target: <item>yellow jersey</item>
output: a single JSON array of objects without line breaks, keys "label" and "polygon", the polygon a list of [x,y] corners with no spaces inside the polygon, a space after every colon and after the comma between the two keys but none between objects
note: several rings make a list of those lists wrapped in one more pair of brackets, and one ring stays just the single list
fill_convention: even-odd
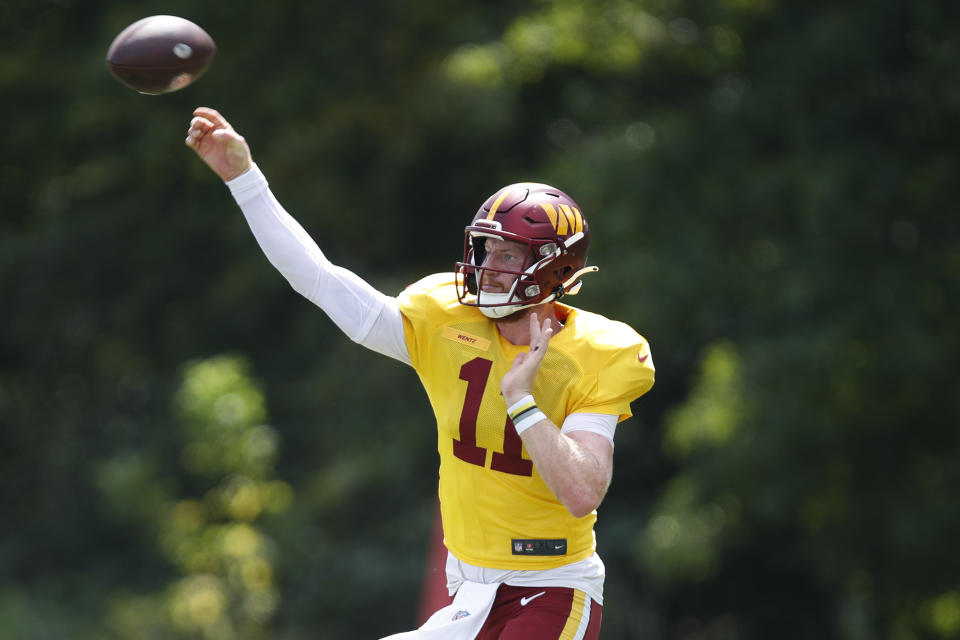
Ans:
[{"label": "yellow jersey", "polygon": [[[517,355],[530,347],[510,344],[500,336],[495,324],[476,308],[459,304],[452,273],[429,276],[407,288],[398,298],[410,360],[423,385],[436,417],[440,460],[439,491],[445,546],[460,560],[481,567],[510,570],[550,569],[585,559],[594,553],[596,512],[575,519],[550,490],[530,460],[507,415],[499,384]],[[653,387],[655,369],[646,340],[625,324],[558,303],[555,308],[564,327],[552,337],[532,391],[539,408],[558,428],[572,412],[617,415],[621,421],[631,416],[630,403]]]}]

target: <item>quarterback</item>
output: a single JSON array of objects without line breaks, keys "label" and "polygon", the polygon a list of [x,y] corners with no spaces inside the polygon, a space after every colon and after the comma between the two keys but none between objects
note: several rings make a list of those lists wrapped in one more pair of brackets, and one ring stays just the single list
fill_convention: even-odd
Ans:
[{"label": "quarterback", "polygon": [[627,325],[558,301],[580,290],[583,276],[597,269],[586,264],[590,228],[578,205],[562,191],[540,183],[516,183],[499,189],[482,204],[465,230],[463,256],[451,273],[429,275],[394,297],[381,293],[354,274],[329,262],[316,244],[276,200],[243,139],[217,111],[200,106],[190,120],[186,143],[226,183],[264,253],[295,290],[320,307],[352,341],[412,366],[422,382],[436,417],[440,506],[447,557],[447,585],[454,603],[436,613],[419,629],[390,638],[510,640],[597,639],[602,617],[604,566],[596,552],[594,521],[612,476],[615,425],[631,415],[630,403],[653,387],[655,369],[646,340]]}]

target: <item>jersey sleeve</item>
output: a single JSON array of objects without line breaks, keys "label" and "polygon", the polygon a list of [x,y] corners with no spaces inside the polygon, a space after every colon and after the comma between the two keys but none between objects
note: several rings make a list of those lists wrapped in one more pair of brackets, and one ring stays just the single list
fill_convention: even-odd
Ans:
[{"label": "jersey sleeve", "polygon": [[593,413],[619,416],[619,422],[632,416],[631,403],[651,389],[655,379],[655,369],[649,346],[645,339],[632,331],[632,340],[621,342],[617,347],[606,350],[605,358],[591,375],[593,382],[592,388],[579,399],[573,411],[577,413]]},{"label": "jersey sleeve", "polygon": [[447,285],[453,290],[453,274],[436,274],[426,277],[410,285],[396,297],[403,318],[404,334],[411,365],[418,371],[421,363],[425,361],[425,354],[430,350],[431,330],[436,326],[437,318],[442,306],[435,293],[437,289]]}]

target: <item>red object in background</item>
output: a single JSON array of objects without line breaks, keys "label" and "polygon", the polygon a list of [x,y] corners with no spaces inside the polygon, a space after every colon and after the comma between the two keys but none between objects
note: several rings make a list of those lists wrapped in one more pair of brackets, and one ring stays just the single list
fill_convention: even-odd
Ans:
[{"label": "red object in background", "polygon": [[447,593],[445,567],[447,555],[447,550],[443,543],[443,532],[438,503],[435,510],[430,542],[429,544],[423,576],[421,598],[416,625],[420,626],[436,611],[450,604],[453,598]]}]

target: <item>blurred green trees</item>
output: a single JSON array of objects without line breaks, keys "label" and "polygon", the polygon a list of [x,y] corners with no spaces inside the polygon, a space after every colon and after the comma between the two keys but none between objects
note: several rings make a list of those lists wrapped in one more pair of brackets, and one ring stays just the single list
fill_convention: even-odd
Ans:
[{"label": "blurred green trees", "polygon": [[132,639],[177,636],[209,638],[267,638],[266,625],[276,609],[279,595],[273,576],[277,547],[258,522],[262,514],[286,512],[294,495],[289,484],[272,477],[276,451],[276,437],[262,421],[266,418],[263,395],[248,377],[245,362],[236,358],[220,357],[188,365],[174,400],[184,440],[179,459],[185,472],[180,479],[194,485],[195,493],[171,491],[178,484],[174,478],[154,477],[138,454],[129,454],[104,462],[96,478],[107,501],[117,514],[133,519],[154,537],[157,549],[178,576],[157,594],[119,594],[110,599],[107,626],[114,637]]},{"label": "blurred green trees", "polygon": [[[591,260],[602,270],[572,303],[627,321],[652,341],[658,383],[618,431],[615,478],[598,520],[598,544],[609,569],[603,638],[960,638],[960,561],[952,550],[960,534],[960,454],[958,148],[960,101],[960,5],[942,1],[809,3],[792,0],[642,0],[490,2],[241,3],[202,7],[180,1],[158,5],[63,1],[7,3],[0,8],[0,87],[6,127],[0,159],[0,638],[375,638],[413,626],[437,477],[432,415],[411,371],[346,341],[320,312],[293,294],[262,257],[224,188],[182,145],[191,109],[201,103],[221,109],[247,138],[276,193],[332,258],[391,294],[427,272],[449,269],[460,253],[463,225],[489,193],[506,183],[529,178],[556,184],[575,197],[592,224]],[[128,23],[152,12],[182,15],[202,24],[220,45],[214,66],[195,87],[160,98],[140,96],[114,82],[102,61],[111,38]]]}]

